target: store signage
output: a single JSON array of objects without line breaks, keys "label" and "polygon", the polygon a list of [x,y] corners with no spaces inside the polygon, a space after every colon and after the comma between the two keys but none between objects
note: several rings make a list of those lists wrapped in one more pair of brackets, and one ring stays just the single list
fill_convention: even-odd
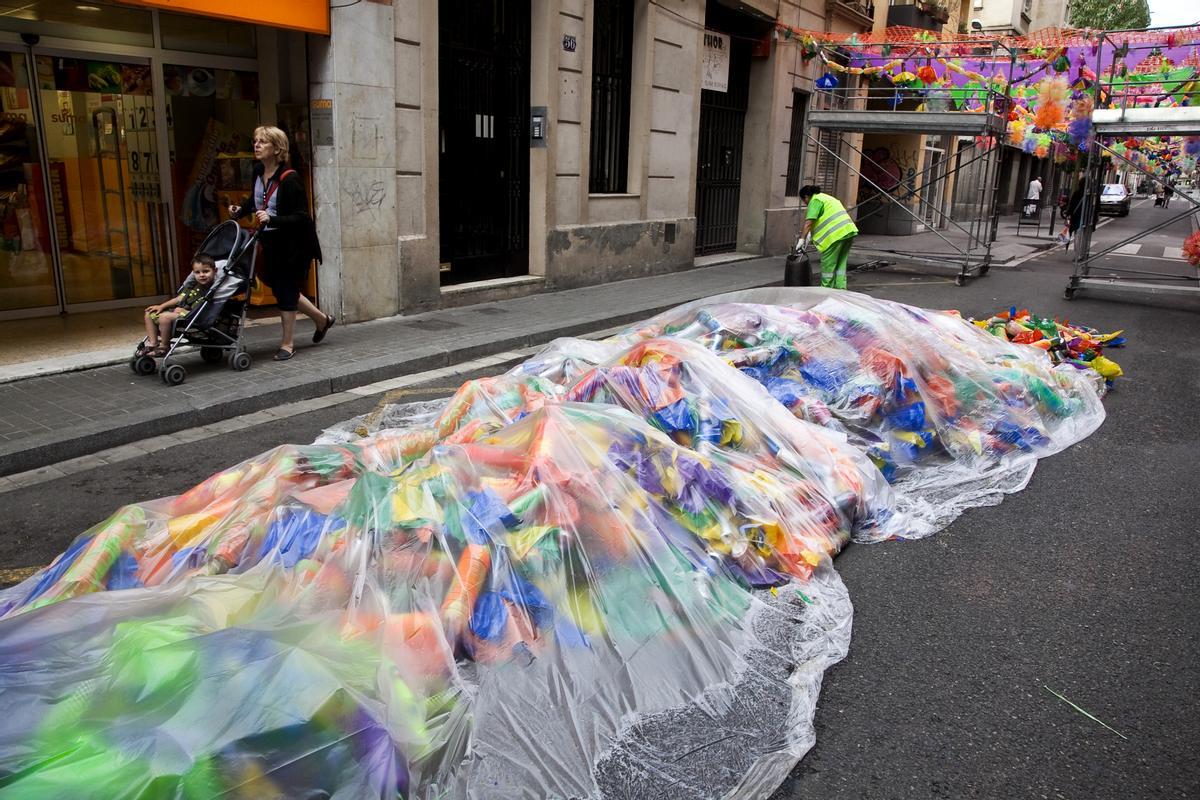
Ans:
[{"label": "store signage", "polygon": [[330,35],[330,9],[329,0],[258,0],[250,4],[243,0],[118,0],[125,4],[207,16],[299,30],[326,35]]},{"label": "store signage", "polygon": [[313,146],[334,146],[333,99],[310,99],[309,120]]},{"label": "store signage", "polygon": [[706,30],[704,34],[704,48],[702,58],[702,89],[706,89],[719,92],[727,92],[730,57],[730,39],[728,35]]}]

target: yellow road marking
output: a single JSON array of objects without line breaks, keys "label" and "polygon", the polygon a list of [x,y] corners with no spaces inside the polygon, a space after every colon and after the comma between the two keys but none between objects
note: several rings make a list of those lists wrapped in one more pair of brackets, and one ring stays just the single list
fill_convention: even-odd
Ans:
[{"label": "yellow road marking", "polygon": [[383,403],[389,402],[392,400],[416,394],[439,393],[451,393],[456,392],[460,386],[448,387],[437,386],[439,387],[412,388],[414,387],[393,390],[384,394]]},{"label": "yellow road marking", "polygon": [[0,583],[5,584],[14,584],[19,583],[43,568],[39,566],[26,567],[0,569]]}]

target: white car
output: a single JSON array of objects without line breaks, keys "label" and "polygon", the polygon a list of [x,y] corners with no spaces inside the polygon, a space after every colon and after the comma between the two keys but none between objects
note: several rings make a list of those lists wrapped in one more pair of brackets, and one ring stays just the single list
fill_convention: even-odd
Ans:
[{"label": "white car", "polygon": [[1131,195],[1123,184],[1105,184],[1102,188],[1099,207],[1100,213],[1109,212],[1116,213],[1121,216],[1126,216],[1130,213]]}]

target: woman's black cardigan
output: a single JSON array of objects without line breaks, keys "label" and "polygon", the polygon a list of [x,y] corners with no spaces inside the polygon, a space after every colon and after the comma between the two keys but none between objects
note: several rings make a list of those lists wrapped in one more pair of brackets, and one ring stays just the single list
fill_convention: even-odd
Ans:
[{"label": "woman's black cardigan", "polygon": [[[275,230],[263,232],[259,237],[268,258],[277,263],[289,264],[304,263],[315,258],[318,262],[322,261],[322,255],[312,219],[307,211],[307,200],[303,183],[297,173],[293,172],[280,182],[276,194],[276,213],[267,224]],[[239,209],[235,218],[239,219],[255,212],[253,191]],[[261,161],[254,164],[254,175],[255,181],[265,173]],[[275,181],[288,167],[281,163],[272,177]]]}]

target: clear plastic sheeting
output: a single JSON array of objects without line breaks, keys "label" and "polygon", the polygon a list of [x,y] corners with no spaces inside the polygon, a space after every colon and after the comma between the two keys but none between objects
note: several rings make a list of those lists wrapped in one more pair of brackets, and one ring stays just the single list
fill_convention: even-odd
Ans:
[{"label": "clear plastic sheeting", "polygon": [[1023,485],[1036,458],[1070,445],[1100,425],[1099,383],[1080,370],[1052,367],[1044,352],[997,339],[958,318],[840,292],[795,291],[719,297],[683,307],[605,341],[560,340],[505,375],[467,382],[445,403],[381,407],[305,446],[285,445],[213,476],[182,495],[124,508],[83,535],[48,568],[0,594],[0,791],[7,797],[647,797],[767,796],[814,742],[812,720],[823,672],[847,653],[853,612],[831,558],[849,542],[928,535],[953,513]]}]

